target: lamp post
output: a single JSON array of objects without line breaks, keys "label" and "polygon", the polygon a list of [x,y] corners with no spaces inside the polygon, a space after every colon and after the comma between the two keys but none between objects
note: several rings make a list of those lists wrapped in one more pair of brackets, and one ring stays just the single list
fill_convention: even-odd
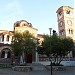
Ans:
[{"label": "lamp post", "polygon": [[[51,75],[52,75],[52,59],[51,61]],[[50,34],[50,38],[51,36],[51,32],[52,28],[49,28]],[[51,41],[50,43],[50,48],[51,46]]]},{"label": "lamp post", "polygon": [[52,28],[49,28],[50,34],[50,38],[51,36],[51,32]]}]

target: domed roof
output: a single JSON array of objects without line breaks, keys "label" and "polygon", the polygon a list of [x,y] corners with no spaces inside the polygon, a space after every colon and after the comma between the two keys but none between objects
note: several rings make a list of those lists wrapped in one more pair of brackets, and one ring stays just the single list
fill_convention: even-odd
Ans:
[{"label": "domed roof", "polygon": [[25,26],[32,27],[32,24],[28,22],[25,20],[21,20],[19,21],[18,21],[14,23],[14,27]]}]

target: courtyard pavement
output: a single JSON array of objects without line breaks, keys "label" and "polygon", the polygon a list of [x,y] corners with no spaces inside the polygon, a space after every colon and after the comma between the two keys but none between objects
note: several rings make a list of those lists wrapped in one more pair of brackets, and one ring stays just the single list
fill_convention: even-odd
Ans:
[{"label": "courtyard pavement", "polygon": [[36,71],[26,72],[22,72],[14,71],[11,69],[0,69],[0,75],[50,75],[48,71],[43,71],[45,70],[40,71]]},{"label": "courtyard pavement", "polygon": [[[50,70],[48,70],[44,67],[46,66],[40,65],[32,65],[33,69],[33,71],[27,72],[23,72],[15,71],[10,68],[8,68],[0,69],[0,75],[50,75]],[[53,71],[53,75],[75,75],[75,67],[67,67],[67,69],[63,71]]]},{"label": "courtyard pavement", "polygon": [[[44,70],[37,70],[29,72],[22,72],[14,71],[11,69],[0,69],[0,75],[50,75],[50,71]],[[53,75],[75,75],[75,70],[71,71],[57,71],[53,72]]]}]

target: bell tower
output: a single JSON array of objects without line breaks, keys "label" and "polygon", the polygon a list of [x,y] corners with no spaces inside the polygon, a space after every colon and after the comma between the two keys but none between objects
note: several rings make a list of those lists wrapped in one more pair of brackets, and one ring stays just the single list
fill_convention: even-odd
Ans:
[{"label": "bell tower", "polygon": [[75,34],[74,29],[75,31],[74,22],[74,9],[68,6],[63,6],[59,8],[58,8],[57,12],[56,10],[58,23],[58,28],[59,36],[62,38],[69,37],[73,39],[74,40],[75,40],[74,36],[75,38],[75,36],[74,32]]}]

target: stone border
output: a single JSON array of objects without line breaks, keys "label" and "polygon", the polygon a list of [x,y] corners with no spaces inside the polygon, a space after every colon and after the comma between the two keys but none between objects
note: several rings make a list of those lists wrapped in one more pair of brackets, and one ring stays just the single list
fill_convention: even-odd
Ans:
[{"label": "stone border", "polygon": [[16,66],[11,68],[15,71],[26,72],[32,71],[32,67],[30,66]]},{"label": "stone border", "polygon": [[[64,66],[52,66],[52,69],[55,71],[65,71],[66,70]],[[45,66],[47,70],[51,70],[51,66]]]}]

